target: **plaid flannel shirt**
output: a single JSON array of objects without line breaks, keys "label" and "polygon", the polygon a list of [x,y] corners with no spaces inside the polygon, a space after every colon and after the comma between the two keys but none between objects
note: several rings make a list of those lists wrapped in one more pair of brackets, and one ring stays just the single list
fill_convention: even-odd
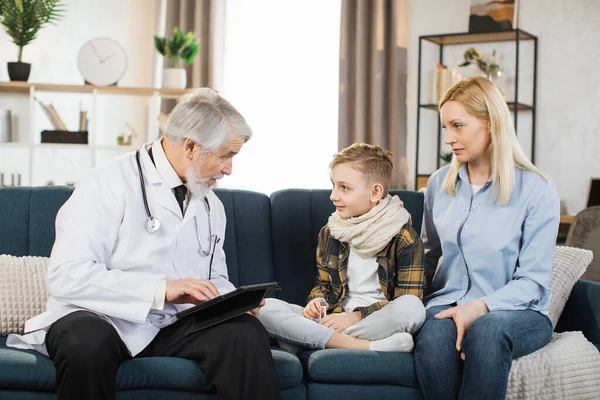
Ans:
[{"label": "plaid flannel shirt", "polygon": [[[423,300],[424,288],[424,269],[423,265],[424,257],[423,243],[413,227],[409,223],[404,225],[397,235],[391,240],[389,244],[376,255],[378,266],[378,276],[382,291],[388,300],[377,302],[365,307],[357,307],[352,311],[360,311],[362,318],[382,308],[391,301],[400,296],[407,294],[412,294]],[[333,238],[327,225],[319,233],[316,257],[317,261],[317,274],[316,283],[308,297],[308,302],[316,298],[323,298],[328,304],[328,311],[335,312],[343,312],[342,301],[348,289],[347,282],[347,268],[349,252],[349,245]]]}]

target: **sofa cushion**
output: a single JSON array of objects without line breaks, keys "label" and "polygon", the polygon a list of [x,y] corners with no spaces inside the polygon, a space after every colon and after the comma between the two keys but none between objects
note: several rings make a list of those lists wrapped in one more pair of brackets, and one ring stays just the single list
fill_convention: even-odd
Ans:
[{"label": "sofa cushion", "polygon": [[[329,198],[331,191],[324,189],[311,190],[305,189],[288,189],[271,193],[271,215],[275,277],[283,289],[277,292],[277,297],[293,304],[305,305],[307,297],[314,284],[316,275],[316,266],[315,255],[319,230],[327,223],[329,216],[336,210]],[[390,195],[398,195],[411,215],[414,229],[420,234],[423,215],[423,193],[404,190],[391,190]]]},{"label": "sofa cushion", "polygon": [[215,193],[224,205],[227,221],[224,242],[224,248],[230,281],[236,286],[275,281],[273,266],[271,232],[270,201],[268,196],[262,193],[233,189],[214,189]]},{"label": "sofa cushion", "polygon": [[381,352],[362,350],[332,349],[306,351],[301,353],[299,357],[304,369],[305,374],[308,380],[316,382],[346,384],[367,384],[371,385],[384,384],[396,385],[419,388],[414,367],[414,357],[412,353],[387,352]]},{"label": "sofa cushion", "polygon": [[[204,373],[190,360],[174,358],[143,358],[126,361],[121,367],[117,378],[117,389],[122,390],[129,390],[145,388],[205,391],[204,382]],[[6,337],[0,337],[0,389],[15,389],[41,391],[53,391],[55,384],[55,370],[54,363],[47,357],[37,352],[10,348],[6,346]],[[300,384],[302,380],[302,367],[297,357],[290,353],[279,350],[272,350],[275,363],[277,375],[281,389],[294,387]]]},{"label": "sofa cushion", "polygon": [[552,292],[549,309],[549,317],[552,323],[554,330],[572,290],[574,285],[585,271],[593,257],[593,253],[587,250],[563,246],[556,246],[554,251],[553,262],[549,286]]},{"label": "sofa cushion", "polygon": [[512,361],[506,396],[506,400],[529,399],[588,399],[597,398],[600,391],[600,355],[592,344],[585,338],[581,332],[566,332],[562,333],[554,333],[550,344],[528,355]]},{"label": "sofa cushion", "polygon": [[49,258],[43,257],[18,257],[6,255],[0,255],[0,335],[7,335],[11,333],[23,333],[25,322],[29,319],[45,311],[49,294],[46,287],[45,280]]}]

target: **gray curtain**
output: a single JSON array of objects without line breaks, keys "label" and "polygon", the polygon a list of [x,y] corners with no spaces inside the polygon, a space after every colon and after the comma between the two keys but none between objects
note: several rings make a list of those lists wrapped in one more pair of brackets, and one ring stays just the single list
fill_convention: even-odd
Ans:
[{"label": "gray curtain", "polygon": [[[166,34],[170,36],[175,26],[179,27],[182,31],[187,32],[192,31],[200,42],[200,54],[191,65],[185,67],[187,72],[187,87],[191,87],[210,86],[212,82],[212,33],[213,29],[211,16],[213,4],[213,0],[167,0]],[[170,67],[170,65],[165,65],[165,68]]]},{"label": "gray curtain", "polygon": [[[168,0],[167,5],[165,34],[170,37],[174,27],[178,27],[185,33],[192,31],[200,43],[200,52],[198,56],[191,65],[185,66],[187,78],[187,82],[186,87],[190,88],[195,87],[211,87],[213,74],[212,67],[213,20],[212,15],[214,5],[213,0]],[[167,115],[174,107],[176,100],[163,100],[161,104],[161,111]],[[165,61],[164,68],[172,67],[169,62]]]},{"label": "gray curtain", "polygon": [[406,139],[407,135],[406,115],[407,59],[407,43],[406,24],[407,0],[343,0],[342,5],[340,56],[340,100],[339,123],[339,146],[340,150],[356,142],[362,142],[379,145],[393,153],[395,158],[392,188],[406,188],[407,184]]}]

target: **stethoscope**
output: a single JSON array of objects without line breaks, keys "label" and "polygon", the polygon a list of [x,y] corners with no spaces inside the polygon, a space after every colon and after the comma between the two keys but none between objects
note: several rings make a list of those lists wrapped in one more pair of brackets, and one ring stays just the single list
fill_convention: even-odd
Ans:
[{"label": "stethoscope", "polygon": [[[140,147],[136,152],[136,160],[139,174],[140,184],[142,192],[143,201],[147,216],[144,226],[146,231],[151,234],[155,233],[159,230],[161,223],[159,219],[151,214],[146,193],[145,184],[141,163]],[[204,250],[199,240],[200,253],[205,256],[211,255],[209,266],[209,281],[211,278],[212,266],[216,245],[220,242],[220,238],[215,234],[212,233],[212,228],[210,218],[210,206],[207,198],[204,196],[204,203],[206,208],[207,214],[209,234],[209,243],[208,250]]]}]

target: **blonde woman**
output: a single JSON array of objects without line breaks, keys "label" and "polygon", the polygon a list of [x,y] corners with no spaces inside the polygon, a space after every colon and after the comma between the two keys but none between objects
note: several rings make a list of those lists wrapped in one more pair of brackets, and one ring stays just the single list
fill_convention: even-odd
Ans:
[{"label": "blonde woman", "polygon": [[504,399],[512,360],[530,353],[548,344],[551,338],[552,324],[547,316],[551,292],[548,288],[555,242],[559,221],[559,199],[555,186],[525,156],[516,137],[509,110],[499,90],[487,79],[475,77],[457,83],[447,91],[440,102],[440,118],[445,131],[445,143],[452,147],[454,154],[452,162],[432,175],[427,186],[425,210],[426,241],[425,272],[428,288],[426,321],[415,339],[416,373],[426,399]]}]

